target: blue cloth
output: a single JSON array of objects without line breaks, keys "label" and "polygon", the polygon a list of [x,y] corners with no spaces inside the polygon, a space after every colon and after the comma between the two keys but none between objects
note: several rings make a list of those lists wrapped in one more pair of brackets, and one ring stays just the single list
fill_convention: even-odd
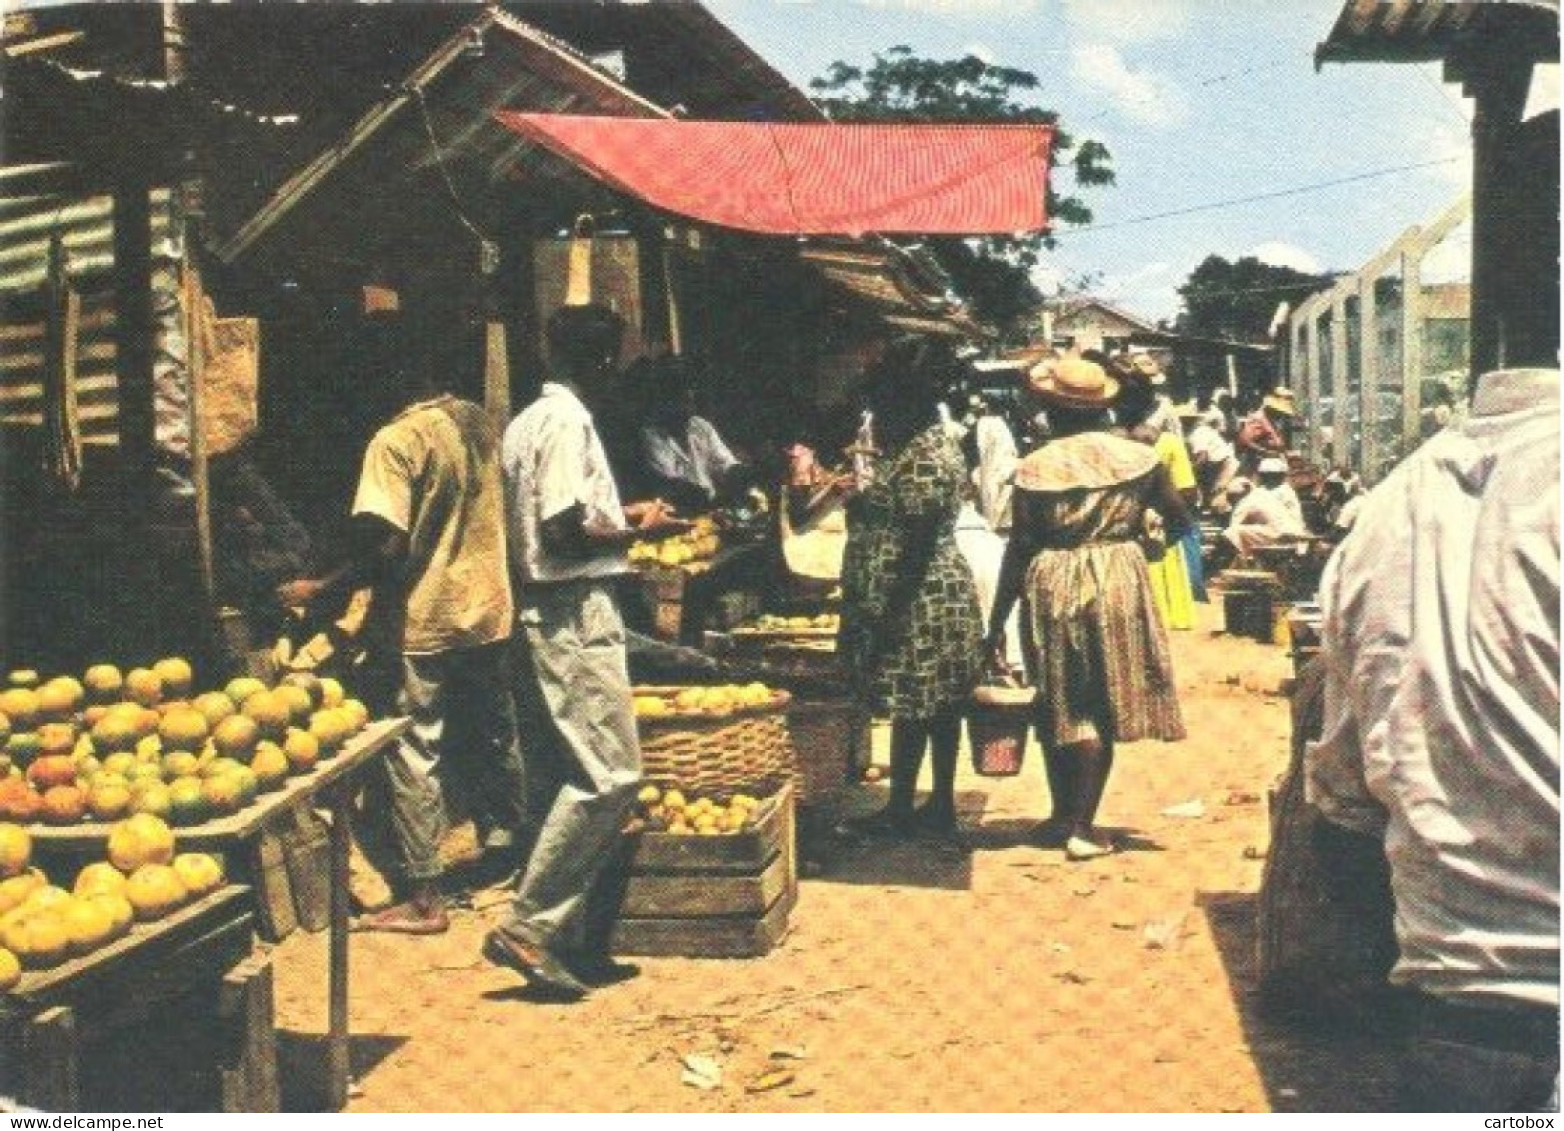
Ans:
[{"label": "blue cloth", "polygon": [[1200,530],[1197,525],[1191,527],[1179,541],[1184,555],[1194,600],[1200,603],[1208,603],[1208,594],[1204,583],[1203,560]]}]

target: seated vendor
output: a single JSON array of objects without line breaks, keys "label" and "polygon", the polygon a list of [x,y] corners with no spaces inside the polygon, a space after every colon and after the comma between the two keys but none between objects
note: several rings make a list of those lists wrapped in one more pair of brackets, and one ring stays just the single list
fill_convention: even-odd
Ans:
[{"label": "seated vendor", "polygon": [[648,417],[640,433],[650,489],[685,513],[698,513],[742,496],[753,482],[750,470],[734,456],[712,423],[695,414],[693,376],[686,361],[678,356],[665,356],[649,362],[642,391]]},{"label": "seated vendor", "polygon": [[819,461],[813,430],[799,424],[785,435],[782,452],[785,462],[778,495],[779,542],[785,574],[784,584],[796,597],[834,588],[839,583],[847,536],[846,503],[854,488],[850,472],[834,472]]},{"label": "seated vendor", "polygon": [[1217,569],[1227,568],[1236,558],[1253,555],[1256,551],[1282,544],[1306,542],[1310,537],[1296,495],[1287,483],[1287,466],[1284,460],[1272,457],[1262,461],[1258,473],[1258,486],[1242,478],[1233,481],[1228,490],[1228,498],[1232,506],[1232,517],[1213,554],[1213,566]]}]

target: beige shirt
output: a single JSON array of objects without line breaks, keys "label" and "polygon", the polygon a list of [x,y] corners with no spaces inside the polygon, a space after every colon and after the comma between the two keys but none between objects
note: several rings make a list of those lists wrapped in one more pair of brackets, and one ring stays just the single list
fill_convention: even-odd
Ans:
[{"label": "beige shirt", "polygon": [[480,406],[447,395],[411,406],[374,436],[366,452],[352,513],[378,516],[408,535],[409,547],[404,573],[405,617],[402,651],[411,654],[429,654],[505,640],[511,632],[513,609],[507,573],[503,496],[495,431]]},{"label": "beige shirt", "polygon": [[513,566],[519,584],[611,577],[630,571],[625,549],[606,549],[588,558],[566,558],[550,554],[542,542],[541,524],[579,504],[587,529],[607,532],[627,529],[627,525],[612,472],[589,410],[567,385],[546,381],[539,398],[519,414],[505,430],[502,458]]}]

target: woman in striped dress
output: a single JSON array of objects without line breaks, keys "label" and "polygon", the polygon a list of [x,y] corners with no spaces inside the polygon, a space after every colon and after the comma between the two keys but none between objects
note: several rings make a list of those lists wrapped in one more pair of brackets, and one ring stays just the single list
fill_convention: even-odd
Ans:
[{"label": "woman in striped dress", "polygon": [[1151,739],[1175,741],[1185,737],[1164,626],[1154,600],[1141,543],[1148,511],[1158,512],[1172,541],[1190,525],[1188,512],[1154,449],[1109,432],[1108,410],[1119,384],[1092,361],[1045,359],[1028,377],[1028,394],[1046,410],[1055,439],[1022,461],[1016,474],[1012,531],[989,624],[988,647],[996,663],[1002,655],[1005,620],[1018,597],[1022,599],[1023,650],[1038,693],[1038,722],[1054,809],[1039,833],[1062,840],[1072,861],[1111,853],[1113,845],[1094,828],[1117,743]]}]

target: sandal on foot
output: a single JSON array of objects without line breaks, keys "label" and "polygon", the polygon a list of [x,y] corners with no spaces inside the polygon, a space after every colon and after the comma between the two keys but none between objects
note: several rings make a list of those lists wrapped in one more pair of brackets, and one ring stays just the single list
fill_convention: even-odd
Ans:
[{"label": "sandal on foot", "polygon": [[372,932],[417,935],[435,935],[445,933],[449,928],[449,919],[444,907],[438,908],[432,913],[421,912],[411,903],[401,903],[373,914],[357,917],[350,925],[350,929],[355,932],[368,933]]},{"label": "sandal on foot", "polygon": [[1066,841],[1065,852],[1067,859],[1078,862],[1100,858],[1114,853],[1116,848],[1110,843],[1099,843],[1080,837],[1072,836]]},{"label": "sandal on foot", "polygon": [[500,929],[493,929],[485,938],[481,950],[482,956],[492,963],[520,974],[530,986],[549,994],[568,1000],[576,1000],[587,995],[588,987],[571,972],[562,960],[545,946],[520,939]]}]

